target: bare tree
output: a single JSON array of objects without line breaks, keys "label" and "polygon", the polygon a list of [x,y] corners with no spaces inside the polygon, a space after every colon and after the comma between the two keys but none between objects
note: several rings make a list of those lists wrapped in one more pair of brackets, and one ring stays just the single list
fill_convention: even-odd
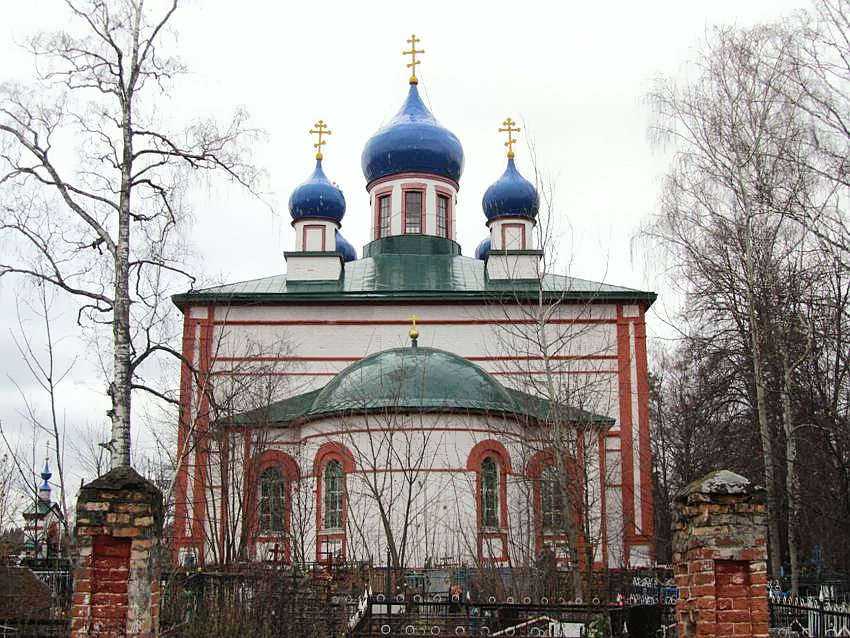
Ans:
[{"label": "bare tree", "polygon": [[[354,410],[344,421],[345,440],[355,457],[359,471],[347,487],[349,498],[360,502],[358,510],[368,515],[376,510],[390,556],[390,567],[397,571],[408,565],[412,556],[417,555],[419,565],[433,559],[434,544],[429,548],[429,523],[433,534],[436,528],[430,509],[439,494],[439,486],[432,484],[429,499],[427,482],[434,482],[428,471],[435,465],[436,456],[442,448],[442,435],[438,425],[441,420],[439,415],[389,408],[380,411]],[[350,524],[357,537],[368,538],[367,531],[362,528],[370,522],[352,517]],[[364,550],[374,553],[376,549],[365,543]]]},{"label": "bare tree", "polygon": [[190,175],[219,170],[242,185],[250,186],[256,173],[245,162],[246,116],[240,112],[224,128],[210,121],[198,121],[182,130],[170,130],[157,114],[171,82],[184,71],[179,61],[168,53],[175,43],[168,27],[178,7],[178,0],[150,5],[141,1],[65,0],[74,31],[35,35],[27,44],[37,63],[38,77],[33,86],[3,85],[0,89],[0,196],[3,211],[0,232],[4,245],[16,247],[3,255],[0,274],[19,274],[55,286],[81,300],[79,323],[109,330],[107,374],[112,420],[111,467],[130,465],[131,392],[136,388],[165,399],[164,392],[146,384],[142,371],[145,361],[161,352],[176,354],[168,345],[168,304],[163,297],[170,287],[192,281],[181,265],[175,234],[185,215],[184,195]]},{"label": "bare tree", "polygon": [[[530,413],[527,435],[519,442],[526,461],[540,454],[549,454],[549,476],[527,477],[518,482],[518,488],[525,493],[527,502],[533,506],[535,490],[548,489],[554,498],[551,504],[559,514],[547,523],[550,531],[566,538],[567,562],[570,566],[573,594],[580,597],[591,592],[594,564],[603,542],[603,529],[611,539],[622,536],[624,530],[603,525],[602,494],[611,476],[602,476],[598,445],[602,424],[589,418],[595,413],[605,413],[616,404],[615,390],[607,381],[605,372],[593,361],[597,355],[609,355],[617,344],[599,336],[593,321],[594,311],[604,300],[603,283],[576,291],[576,281],[569,276],[570,266],[557,252],[564,241],[555,225],[558,218],[555,184],[539,171],[532,141],[529,145],[535,185],[541,201],[534,231],[540,256],[536,278],[517,277],[513,289],[494,301],[490,311],[497,326],[493,331],[494,353],[511,353],[498,365],[510,386],[526,394],[519,399]],[[514,529],[514,543],[532,550],[532,559],[537,560],[534,538],[541,530],[542,520],[527,520],[524,530]],[[577,361],[586,369],[576,371]],[[608,466],[606,473],[614,473],[616,469]]]},{"label": "bare tree", "polygon": [[[299,491],[299,482],[293,477],[285,477],[291,489],[295,489],[290,505],[299,508],[291,513],[291,526],[284,540],[284,529],[264,530],[260,519],[261,478],[255,469],[259,458],[268,450],[278,449],[278,434],[271,421],[274,404],[287,394],[288,386],[285,363],[291,353],[285,339],[262,343],[249,340],[239,343],[222,327],[211,347],[210,371],[193,370],[195,381],[205,399],[194,411],[189,429],[177,447],[179,451],[173,463],[175,476],[192,454],[202,449],[205,454],[195,455],[194,471],[202,473],[205,478],[203,493],[192,495],[193,507],[203,504],[206,520],[201,531],[209,554],[208,563],[225,564],[246,560],[252,557],[268,560],[273,558],[256,554],[258,541],[265,536],[276,537],[280,544],[286,541],[303,555],[303,533],[298,537],[298,526],[306,524],[308,514],[303,510],[311,504]],[[166,491],[170,495],[174,484],[173,479]]]},{"label": "bare tree", "polygon": [[813,166],[819,161],[810,140],[818,134],[801,103],[806,100],[804,88],[788,79],[800,55],[798,33],[784,25],[768,25],[746,30],[716,28],[702,57],[689,69],[692,73],[683,83],[661,79],[650,96],[659,119],[654,130],[660,140],[676,145],[675,160],[663,188],[660,213],[644,227],[644,236],[661,246],[686,297],[682,310],[683,332],[709,346],[707,350],[731,359],[730,367],[742,382],[738,388],[750,407],[759,437],[769,508],[770,574],[779,575],[783,551],[782,514],[790,511],[785,536],[796,590],[799,567],[796,521],[791,520],[797,509],[796,431],[799,423],[791,408],[791,397],[800,391],[798,371],[810,356],[813,326],[801,306],[808,306],[807,291],[821,289],[828,278],[830,256],[823,246],[834,247],[836,212],[835,188]]},{"label": "bare tree", "polygon": [[15,484],[16,469],[13,461],[8,452],[0,456],[0,537],[9,530],[13,525],[17,523],[19,512],[22,502],[20,492],[16,489]]},{"label": "bare tree", "polygon": [[[52,447],[54,454],[54,468],[59,484],[59,496],[58,501],[63,519],[63,526],[67,527],[68,512],[66,506],[65,457],[66,423],[60,417],[61,406],[58,394],[59,387],[72,370],[77,360],[76,356],[60,365],[60,354],[58,348],[58,342],[53,332],[53,323],[54,319],[51,315],[51,292],[43,285],[36,286],[37,307],[31,309],[43,325],[44,331],[44,343],[42,348],[35,344],[30,330],[25,326],[18,307],[18,331],[12,334],[13,341],[33,380],[43,392],[46,399],[47,415],[43,415],[37,407],[42,401],[36,402],[24,392],[19,382],[12,379],[22,398],[25,410],[23,414],[34,430],[45,434],[48,438],[48,449]],[[14,450],[7,447],[7,453],[14,454]],[[33,467],[33,474],[37,473]]]}]

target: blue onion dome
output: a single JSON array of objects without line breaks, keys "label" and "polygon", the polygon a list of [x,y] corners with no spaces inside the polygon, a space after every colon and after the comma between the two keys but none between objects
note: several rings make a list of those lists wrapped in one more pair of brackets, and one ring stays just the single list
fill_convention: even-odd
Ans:
[{"label": "blue onion dome", "polygon": [[421,100],[416,84],[411,84],[408,96],[400,111],[368,140],[362,154],[361,164],[364,175],[368,183],[385,176],[411,172],[440,176],[458,182],[462,174],[464,163],[463,149],[457,137],[437,121]]},{"label": "blue onion dome", "polygon": [[330,182],[323,172],[321,159],[317,159],[316,168],[312,175],[292,192],[289,201],[290,216],[295,220],[307,218],[315,218],[328,219],[338,222],[343,218],[346,208],[345,200],[342,191],[335,185]]},{"label": "blue onion dome", "polygon": [[356,260],[357,258],[356,252],[353,246],[338,232],[336,234],[336,251],[342,254],[344,263]]},{"label": "blue onion dome", "polygon": [[533,218],[537,216],[539,205],[539,198],[536,188],[517,171],[513,157],[509,157],[507,168],[501,177],[486,190],[482,202],[483,209],[488,221],[501,217],[522,217]]},{"label": "blue onion dome", "polygon": [[486,259],[490,251],[491,247],[491,238],[492,237],[488,236],[480,242],[475,251],[475,255],[476,259],[482,260]]}]

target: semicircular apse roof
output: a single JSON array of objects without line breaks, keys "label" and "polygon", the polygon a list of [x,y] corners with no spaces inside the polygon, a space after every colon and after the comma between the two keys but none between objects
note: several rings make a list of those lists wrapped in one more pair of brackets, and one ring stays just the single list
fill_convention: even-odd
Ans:
[{"label": "semicircular apse roof", "polygon": [[236,415],[228,420],[235,425],[266,425],[308,421],[336,414],[347,415],[377,411],[387,412],[484,413],[512,416],[525,421],[529,419],[540,422],[564,420],[610,427],[615,422],[611,418],[564,405],[557,406],[546,399],[504,386],[482,368],[458,355],[442,350],[424,347],[410,347],[386,350],[368,356],[340,371],[326,386]]},{"label": "semicircular apse roof", "polygon": [[424,347],[389,349],[369,356],[345,368],[317,394],[309,411],[310,415],[389,408],[427,410],[463,410],[497,412],[518,412],[517,407],[508,391],[490,375],[478,366],[459,356],[442,350]]}]

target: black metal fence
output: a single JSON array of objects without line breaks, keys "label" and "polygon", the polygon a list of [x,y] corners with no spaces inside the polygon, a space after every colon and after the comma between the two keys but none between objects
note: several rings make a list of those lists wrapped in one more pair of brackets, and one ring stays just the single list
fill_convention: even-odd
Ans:
[{"label": "black metal fence", "polygon": [[[280,567],[252,565],[238,572],[183,571],[169,574],[163,580],[161,615],[162,636],[181,638],[249,637],[254,638],[320,638],[348,635],[363,638],[389,636],[563,636],[652,638],[676,636],[675,617],[676,591],[666,576],[624,576],[617,594],[582,601],[545,593],[553,585],[532,587],[526,595],[518,594],[520,579],[503,575],[493,582],[502,592],[482,590],[480,577],[467,568],[404,573],[399,579],[393,573],[356,563],[329,568],[323,566]],[[67,571],[37,570],[25,582],[36,583],[45,592],[34,599],[47,601],[47,607],[37,607],[22,587],[6,588],[2,608],[21,611],[0,618],[0,637],[67,637],[71,582]],[[769,591],[770,629],[774,636],[850,636],[850,603],[830,597],[831,589],[819,588],[821,596],[791,598],[774,589]]]},{"label": "black metal fence", "polygon": [[844,603],[824,601],[813,598],[794,598],[772,595],[769,602],[770,616],[770,627],[777,635],[786,636],[809,636],[816,637],[839,636],[850,636],[850,604]]},{"label": "black metal fence", "polygon": [[569,636],[606,637],[623,635],[628,609],[619,606],[551,601],[545,598],[533,601],[529,596],[517,601],[511,597],[501,602],[492,597],[485,601],[470,601],[461,596],[421,595],[405,596],[400,594],[388,599],[382,594],[362,600],[358,611],[349,621],[350,636],[359,638],[409,636],[512,636],[519,638],[538,636]]},{"label": "black metal fence", "polygon": [[299,569],[265,569],[260,566],[237,572],[186,572],[171,574],[164,583],[160,616],[161,635],[179,638],[324,638],[343,635],[347,620],[355,610],[357,598],[344,585],[345,579],[332,579],[332,574]]}]

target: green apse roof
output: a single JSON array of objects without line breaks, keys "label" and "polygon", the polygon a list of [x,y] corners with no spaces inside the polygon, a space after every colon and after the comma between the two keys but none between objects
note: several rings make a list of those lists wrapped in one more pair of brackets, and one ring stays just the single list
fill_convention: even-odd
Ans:
[{"label": "green apse roof", "polygon": [[316,396],[311,408],[311,414],[386,408],[411,409],[461,409],[481,411],[512,412],[517,408],[505,388],[478,366],[459,356],[445,351],[429,348],[410,347],[388,350],[368,356],[343,370]]},{"label": "green apse roof", "polygon": [[[263,408],[237,415],[232,421],[236,424],[280,424],[332,415],[382,411],[464,412],[510,414],[533,420],[550,420],[557,416],[550,401],[505,387],[483,369],[458,355],[442,350],[423,347],[410,347],[387,350],[366,357],[342,370],[323,388],[289,398]],[[559,417],[572,421],[612,426],[613,419],[562,405]]]},{"label": "green apse roof", "polygon": [[536,299],[540,284],[547,296],[565,300],[596,298],[626,302],[653,303],[657,295],[653,293],[570,277],[546,274],[541,280],[490,281],[485,275],[485,261],[462,256],[459,245],[451,240],[423,235],[402,235],[374,240],[364,248],[364,257],[344,264],[343,274],[338,281],[288,282],[284,274],[243,282],[212,287],[176,295],[172,299],[178,305],[208,302],[247,303],[301,301],[424,300],[502,299],[511,300]]}]

